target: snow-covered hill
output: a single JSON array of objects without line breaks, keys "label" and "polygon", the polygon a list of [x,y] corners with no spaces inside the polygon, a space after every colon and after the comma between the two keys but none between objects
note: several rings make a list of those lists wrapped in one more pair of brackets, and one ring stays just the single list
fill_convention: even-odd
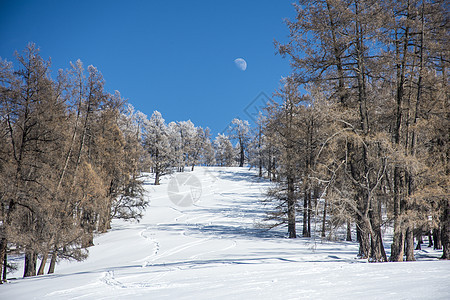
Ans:
[{"label": "snow-covered hill", "polygon": [[83,262],[59,262],[55,274],[24,279],[13,280],[0,287],[0,299],[309,299],[380,299],[450,299],[450,262],[436,260],[422,251],[419,262],[371,264],[364,260],[355,259],[358,248],[356,243],[346,242],[332,242],[310,239],[285,239],[284,229],[267,231],[259,226],[267,209],[260,201],[269,183],[256,177],[253,172],[243,168],[196,168],[196,171],[179,176],[164,177],[160,186],[151,185],[150,178],[147,188],[151,204],[140,223],[114,222],[111,231],[96,238],[88,259]]}]

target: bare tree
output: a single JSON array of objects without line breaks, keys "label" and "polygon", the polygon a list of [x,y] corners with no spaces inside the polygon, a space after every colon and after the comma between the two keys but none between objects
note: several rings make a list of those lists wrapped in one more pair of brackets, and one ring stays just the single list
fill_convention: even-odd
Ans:
[{"label": "bare tree", "polygon": [[274,215],[278,220],[279,225],[284,224],[284,215],[287,215],[288,233],[289,238],[297,238],[296,227],[296,220],[297,202],[299,197],[297,193],[299,160],[297,144],[299,140],[298,131],[298,122],[299,104],[301,100],[298,89],[298,85],[289,77],[283,81],[284,85],[276,95],[282,100],[282,103],[272,102],[267,108],[268,117],[266,127],[268,137],[280,150],[279,164],[280,166],[280,177],[279,186],[269,192],[269,195],[279,201],[278,211]]},{"label": "bare tree", "polygon": [[249,136],[249,122],[245,120],[241,120],[237,118],[233,119],[231,124],[228,130],[230,134],[231,139],[235,139],[238,141],[239,145],[239,167],[243,167],[244,166],[245,158],[245,153],[247,149],[247,147]]}]

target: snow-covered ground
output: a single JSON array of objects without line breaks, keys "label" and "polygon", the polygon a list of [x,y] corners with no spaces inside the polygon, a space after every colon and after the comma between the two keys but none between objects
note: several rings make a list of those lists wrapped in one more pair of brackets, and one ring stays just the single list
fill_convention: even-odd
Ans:
[{"label": "snow-covered ground", "polygon": [[[355,242],[332,242],[304,238],[288,239],[284,237],[285,229],[269,231],[262,229],[260,225],[267,209],[261,202],[264,198],[264,191],[270,184],[266,181],[257,179],[253,172],[243,168],[197,168],[186,177],[165,176],[160,186],[146,185],[151,204],[140,223],[114,221],[112,231],[95,238],[95,246],[91,247],[89,258],[83,262],[59,262],[55,274],[23,279],[10,280],[8,284],[0,286],[0,299],[309,299],[450,299],[450,261],[437,261],[438,254],[427,249],[417,253],[418,261],[410,263],[370,263],[356,258],[358,248]],[[15,274],[9,275],[20,277],[20,270]]]}]

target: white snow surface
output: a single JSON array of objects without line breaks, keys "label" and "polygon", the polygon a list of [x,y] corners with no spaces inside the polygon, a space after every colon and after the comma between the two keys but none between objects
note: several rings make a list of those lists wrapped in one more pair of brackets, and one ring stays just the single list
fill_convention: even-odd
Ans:
[{"label": "white snow surface", "polygon": [[[82,262],[62,261],[58,263],[55,274],[21,279],[22,268],[9,277],[16,277],[0,287],[0,299],[450,299],[450,261],[438,261],[439,253],[425,248],[415,253],[419,261],[398,263],[369,263],[365,260],[357,259],[358,246],[356,242],[331,241],[309,238],[286,239],[285,228],[267,231],[260,226],[268,208],[260,201],[265,199],[264,192],[271,185],[268,181],[258,179],[253,171],[243,168],[196,167],[195,171],[190,173],[201,181],[201,195],[192,206],[180,207],[170,201],[167,189],[171,176],[164,176],[160,186],[153,186],[150,177],[146,183],[147,195],[151,203],[140,223],[115,220],[109,232],[96,237],[88,259]],[[190,192],[185,186],[179,190]]]}]

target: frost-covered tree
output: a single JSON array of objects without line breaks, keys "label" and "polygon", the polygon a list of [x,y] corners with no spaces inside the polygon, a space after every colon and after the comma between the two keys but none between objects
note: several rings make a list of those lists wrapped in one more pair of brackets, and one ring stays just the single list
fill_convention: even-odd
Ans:
[{"label": "frost-covered tree", "polygon": [[234,149],[227,135],[222,134],[218,134],[214,142],[214,144],[216,155],[216,163],[220,166],[231,166],[233,165],[234,155]]},{"label": "frost-covered tree", "polygon": [[183,168],[186,166],[190,166],[195,165],[195,157],[194,153],[196,153],[197,149],[195,149],[195,141],[197,133],[197,130],[194,124],[189,120],[187,121],[182,121],[178,122],[178,129],[181,139],[181,143],[183,159]]},{"label": "frost-covered tree", "polygon": [[160,185],[160,177],[170,171],[173,164],[173,154],[169,140],[168,129],[164,119],[159,111],[154,111],[151,117],[145,125],[144,147],[150,156],[150,161],[152,170],[155,175],[155,185]]},{"label": "frost-covered tree", "polygon": [[266,152],[267,154],[265,142],[266,138],[264,134],[263,127],[265,121],[262,113],[260,113],[254,133],[250,140],[248,147],[248,151],[249,163],[252,167],[256,167],[258,170],[258,176],[261,177],[263,176],[263,170],[266,166]]},{"label": "frost-covered tree", "polygon": [[202,152],[201,156],[200,161],[203,165],[210,166],[215,165],[216,161],[215,160],[215,153],[213,144],[210,139],[211,134],[210,133],[210,129],[207,127],[204,131],[203,151]]},{"label": "frost-covered tree", "polygon": [[208,133],[204,131],[202,127],[197,127],[189,120],[187,121],[171,122],[168,127],[168,131],[170,146],[172,150],[174,159],[174,167],[176,167],[179,172],[183,172],[185,167],[188,166],[193,170],[195,165],[199,163],[202,156],[206,140],[209,139]]},{"label": "frost-covered tree", "polygon": [[179,124],[175,122],[170,122],[168,126],[168,136],[172,154],[173,156],[173,167],[179,172],[183,172],[184,170],[185,165],[184,158],[184,149]]},{"label": "frost-covered tree", "polygon": [[191,142],[192,142],[190,152],[190,161],[191,171],[195,170],[194,169],[194,166],[198,164],[201,160],[201,157],[205,150],[206,141],[210,139],[209,138],[207,134],[203,129],[202,127],[196,127],[195,130],[195,134]]},{"label": "frost-covered tree", "polygon": [[142,136],[143,122],[146,118],[145,114],[139,111],[135,111],[132,105],[128,104],[119,116],[118,125],[124,139],[124,155],[123,159],[124,173],[123,181],[118,191],[117,196],[113,198],[111,205],[110,219],[116,218],[127,219],[139,219],[142,215],[143,210],[147,206],[147,202],[144,197],[143,182],[141,172],[145,166],[145,151],[142,145]]},{"label": "frost-covered tree", "polygon": [[244,166],[245,158],[245,153],[247,149],[249,137],[250,130],[250,126],[248,121],[236,118],[234,119],[233,119],[231,124],[228,130],[230,134],[231,139],[236,139],[238,143],[239,147],[239,166],[242,167]]}]

